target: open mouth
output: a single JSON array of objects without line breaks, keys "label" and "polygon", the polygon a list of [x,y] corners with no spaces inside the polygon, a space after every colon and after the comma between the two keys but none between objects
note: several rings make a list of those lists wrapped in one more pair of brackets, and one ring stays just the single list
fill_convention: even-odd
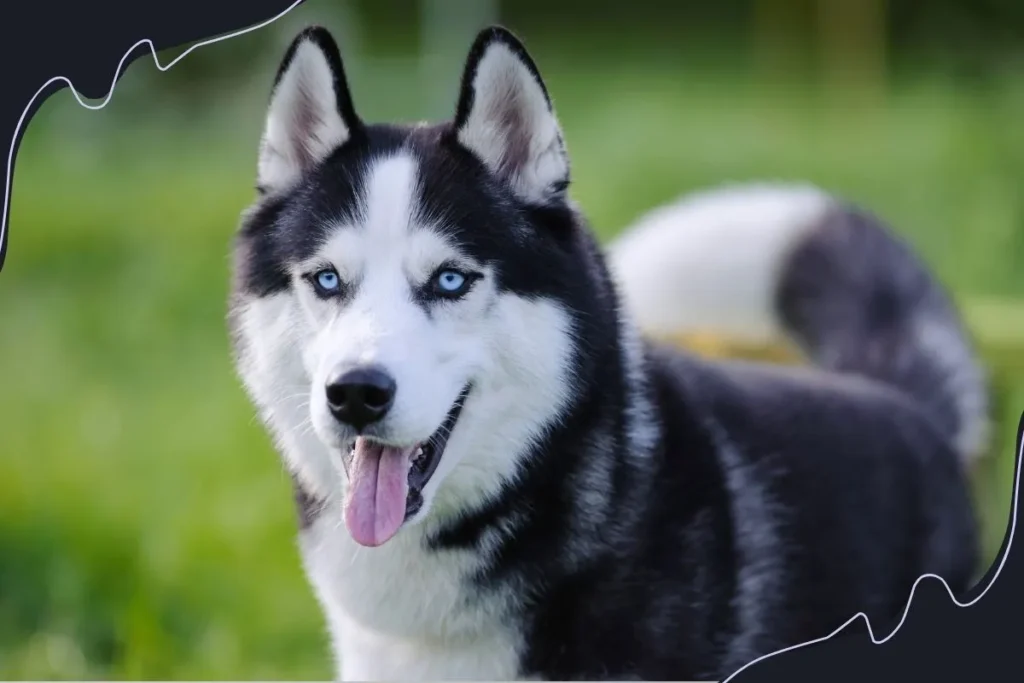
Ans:
[{"label": "open mouth", "polygon": [[345,522],[354,540],[364,546],[379,546],[394,536],[405,521],[417,513],[424,505],[423,490],[438,467],[450,435],[456,424],[470,389],[468,384],[458,396],[440,427],[425,441],[409,446],[392,445],[369,437],[359,436],[352,449],[344,458],[350,481],[350,486],[345,503]]}]

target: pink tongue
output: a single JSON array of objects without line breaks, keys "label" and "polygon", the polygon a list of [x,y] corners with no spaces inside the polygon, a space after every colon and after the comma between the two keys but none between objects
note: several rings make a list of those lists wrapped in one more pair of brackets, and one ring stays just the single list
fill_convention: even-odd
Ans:
[{"label": "pink tongue", "polygon": [[350,487],[345,508],[345,521],[351,535],[358,544],[371,547],[379,546],[394,536],[404,521],[408,489],[408,475],[411,465],[412,449],[398,449],[371,443],[360,437],[356,441],[350,473]]}]

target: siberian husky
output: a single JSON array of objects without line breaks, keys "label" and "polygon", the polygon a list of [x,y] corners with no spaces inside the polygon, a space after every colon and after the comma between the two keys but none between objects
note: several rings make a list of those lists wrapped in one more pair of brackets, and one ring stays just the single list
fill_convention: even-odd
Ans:
[{"label": "siberian husky", "polygon": [[[341,679],[720,679],[762,654],[825,635],[859,611],[883,621],[901,611],[917,576],[934,571],[962,592],[976,571],[976,530],[965,470],[985,437],[986,382],[951,300],[912,252],[872,215],[819,189],[781,185],[728,188],[658,210],[642,220],[605,254],[569,196],[570,162],[548,91],[521,42],[502,27],[483,30],[469,51],[452,121],[438,124],[392,125],[364,123],[352,101],[337,44],[323,27],[301,32],[287,50],[274,82],[258,156],[257,198],[244,214],[236,237],[230,323],[238,372],[294,480],[304,568],[323,609]],[[687,319],[689,314],[782,332],[812,361],[806,369],[708,360],[651,341],[639,333]]]}]

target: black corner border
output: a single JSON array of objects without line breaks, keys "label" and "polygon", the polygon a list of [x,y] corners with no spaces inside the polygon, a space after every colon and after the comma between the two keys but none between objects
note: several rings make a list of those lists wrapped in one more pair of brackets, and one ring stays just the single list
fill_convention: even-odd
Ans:
[{"label": "black corner border", "polygon": [[[87,3],[56,0],[46,3],[23,3],[4,5],[0,12],[0,63],[9,65],[0,94],[0,130],[11,131],[7,158],[3,206],[0,215],[0,274],[8,256],[11,230],[10,218],[18,149],[29,123],[49,96],[69,87],[82,107],[101,110],[114,95],[117,84],[127,66],[148,53],[162,72],[167,70],[199,48],[263,28],[300,7],[306,0],[185,0],[162,4],[140,3],[129,0],[103,0]],[[157,52],[192,43],[187,51],[162,63]]]},{"label": "black corner border", "polygon": [[756,659],[726,677],[721,683],[802,682],[839,682],[927,680],[931,682],[1002,679],[1006,671],[1019,670],[1018,626],[1024,600],[1020,577],[1024,576],[1024,552],[1013,541],[1022,512],[1019,503],[1021,469],[1024,458],[1024,412],[1018,422],[1010,513],[1003,542],[995,560],[975,585],[958,598],[940,576],[924,575],[915,582],[902,614],[897,623],[884,625],[873,623],[862,613],[854,616],[830,635]]}]

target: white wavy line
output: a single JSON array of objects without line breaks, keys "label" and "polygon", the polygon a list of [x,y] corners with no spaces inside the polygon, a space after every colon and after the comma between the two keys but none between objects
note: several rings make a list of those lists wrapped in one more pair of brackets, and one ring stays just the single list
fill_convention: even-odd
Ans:
[{"label": "white wavy line", "polygon": [[3,245],[7,233],[13,173],[13,164],[18,136],[34,102],[49,86],[56,82],[64,82],[70,89],[75,98],[82,107],[92,110],[102,109],[108,104],[113,95],[117,80],[127,59],[138,48],[143,45],[149,45],[155,66],[164,73],[197,48],[216,43],[263,28],[280,19],[305,0],[296,0],[290,6],[272,18],[247,28],[229,34],[199,42],[189,48],[165,66],[160,63],[155,46],[150,39],[142,39],[129,48],[121,59],[114,73],[110,88],[100,104],[91,105],[84,101],[69,78],[61,76],[55,76],[44,83],[30,99],[19,119],[12,138],[7,163],[7,176],[3,212],[0,216],[0,245]]},{"label": "white wavy line", "polygon": [[1010,553],[1016,523],[1020,476],[1024,458],[1024,433],[1022,433],[1015,468],[1015,478],[1010,516],[1010,529],[1002,556],[996,569],[983,590],[973,599],[965,603],[958,602],[947,582],[940,576],[933,574],[924,574],[915,581],[911,590],[900,621],[889,635],[881,639],[876,639],[870,620],[865,613],[859,612],[827,636],[789,647],[762,656],[744,665],[720,683],[727,683],[744,670],[757,663],[780,654],[829,640],[859,618],[863,618],[873,645],[880,645],[886,642],[896,634],[905,622],[917,588],[922,581],[929,578],[937,579],[945,589],[953,603],[958,607],[964,608],[974,605],[991,589],[1002,570]]}]

